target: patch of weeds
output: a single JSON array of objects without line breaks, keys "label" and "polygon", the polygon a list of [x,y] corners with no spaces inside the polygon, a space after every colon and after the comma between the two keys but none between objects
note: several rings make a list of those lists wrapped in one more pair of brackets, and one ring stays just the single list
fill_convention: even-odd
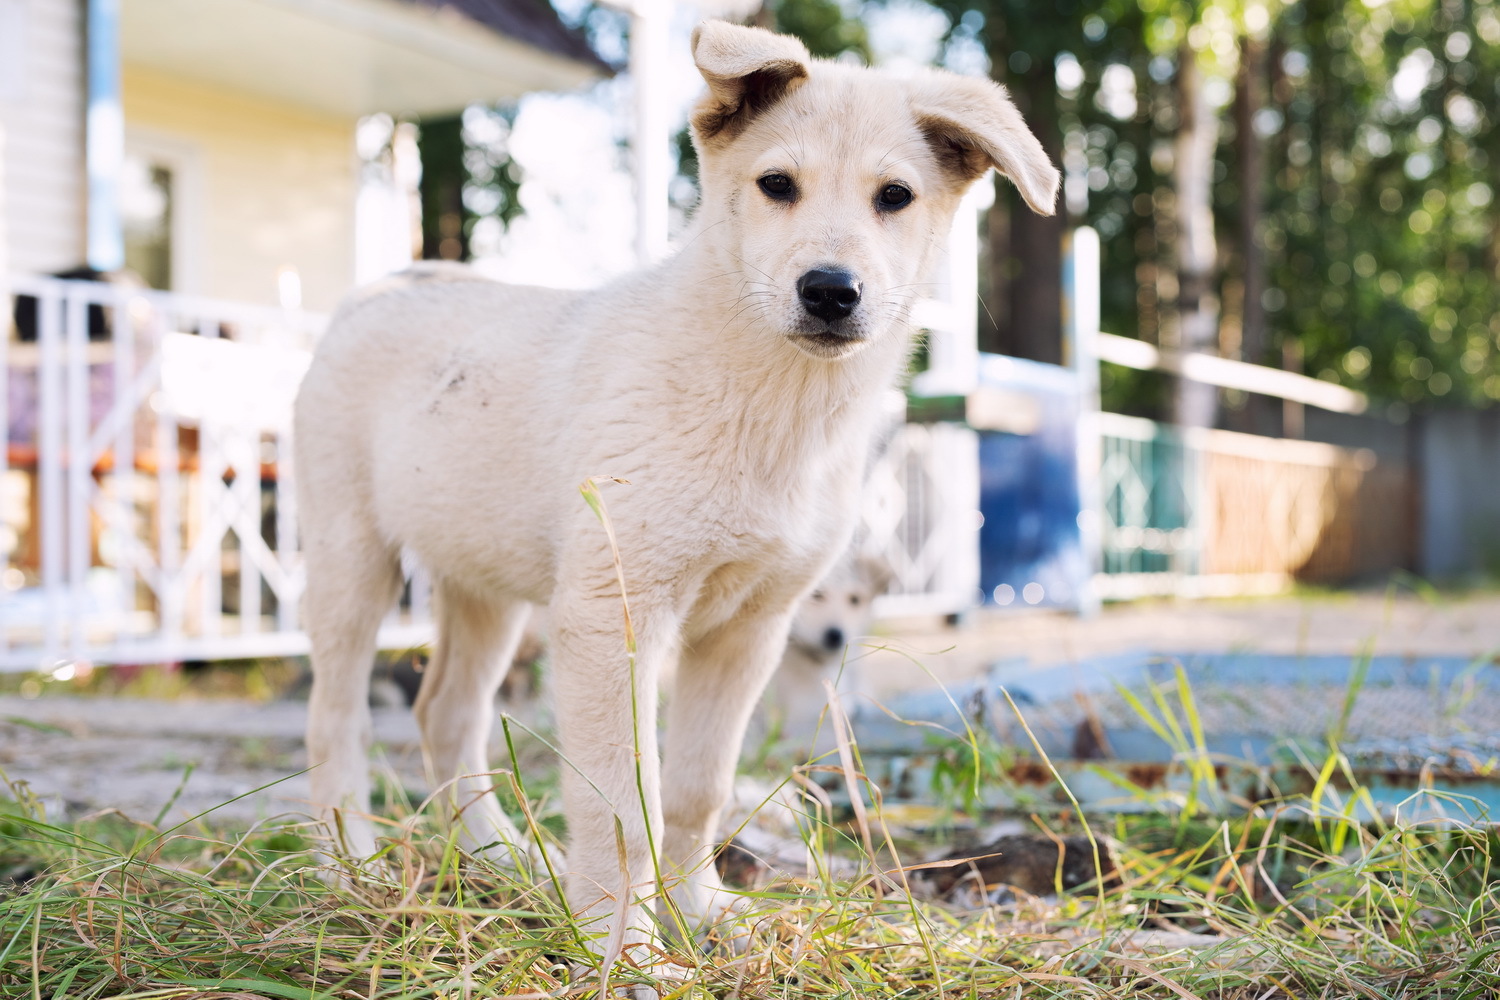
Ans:
[{"label": "patch of weeds", "polygon": [[27,698],[58,696],[109,697],[166,700],[186,698],[237,698],[266,703],[296,690],[307,674],[305,657],[273,657],[253,659],[177,664],[134,665],[97,667],[77,663],[60,676],[50,672],[0,673],[0,694],[19,694]]},{"label": "patch of weeds", "polygon": [[[1448,795],[1446,819],[1413,821],[1351,806],[1368,800],[1335,745],[1305,762],[1312,790],[1231,801],[1185,787],[1171,797],[1136,788],[1138,813],[1086,817],[1055,782],[1039,792],[1053,810],[1032,820],[1040,835],[1079,851],[1107,831],[1114,869],[1109,882],[1039,895],[982,891],[972,904],[911,894],[921,847],[886,828],[878,785],[865,777],[857,745],[848,744],[824,773],[859,791],[868,808],[839,815],[809,780],[807,810],[797,818],[806,873],[777,875],[746,892],[748,948],[737,956],[667,937],[654,970],[618,969],[614,983],[654,983],[667,997],[988,999],[1004,997],[1131,998],[1465,998],[1491,995],[1500,974],[1500,834],[1464,800]],[[520,860],[514,871],[464,857],[400,783],[381,778],[385,868],[346,885],[324,883],[316,829],[291,821],[228,829],[206,816],[169,828],[106,814],[68,825],[50,824],[21,785],[0,811],[0,891],[0,995],[36,997],[186,996],[207,991],[278,998],[367,998],[596,995],[588,928],[571,920],[545,868]],[[948,768],[933,779],[954,809],[983,814],[985,795],[1019,765],[1051,768],[1044,756],[1024,757],[977,731],[942,748]],[[559,827],[555,776],[521,763],[516,734],[507,729],[507,755],[494,779],[508,810],[552,850]],[[1137,699],[1140,714],[1163,733],[1185,775],[1203,777],[1204,743],[1191,694],[1180,677]]]},{"label": "patch of weeds", "polygon": [[1018,812],[1029,812],[1045,804],[1043,792],[1038,786],[1018,783],[1011,776],[1024,764],[1027,771],[1042,767],[1035,757],[995,738],[987,729],[974,729],[966,739],[927,734],[924,743],[931,760],[930,792],[951,823],[955,816],[980,817],[989,809],[985,798],[999,788],[1004,788],[1007,798]]},{"label": "patch of weeds", "polygon": [[[1359,826],[1334,854],[1324,816],[1300,802],[1267,803],[1237,819],[1122,814],[1103,824],[1118,845],[1119,886],[968,909],[906,897],[886,849],[838,877],[784,877],[747,894],[753,943],[739,958],[669,942],[667,995],[766,997],[1163,997],[1359,996],[1376,998],[1479,996],[1495,981],[1500,942],[1496,833],[1480,826]],[[290,823],[233,832],[197,823],[166,831],[108,816],[69,826],[47,825],[19,801],[2,810],[0,864],[29,866],[23,890],[0,894],[0,994],[52,997],[215,989],[274,997],[402,997],[560,993],[595,982],[577,971],[591,959],[543,871],[508,871],[460,857],[416,815],[390,825],[389,872],[343,889],[319,881],[313,830]],[[825,826],[807,833],[850,850],[864,839]],[[1047,826],[1060,837],[1081,826],[1077,815],[1062,815]],[[652,978],[626,969],[615,981]]]}]

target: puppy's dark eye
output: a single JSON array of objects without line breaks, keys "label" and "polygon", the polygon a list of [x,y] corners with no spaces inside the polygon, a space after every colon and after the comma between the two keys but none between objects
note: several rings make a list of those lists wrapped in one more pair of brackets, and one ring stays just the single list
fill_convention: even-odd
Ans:
[{"label": "puppy's dark eye", "polygon": [[796,192],[795,185],[790,177],[781,173],[770,173],[758,179],[758,186],[766,195],[774,200],[789,201],[795,198]]},{"label": "puppy's dark eye", "polygon": [[810,599],[814,601],[820,601],[824,600],[824,594],[820,591],[813,591],[810,595]]},{"label": "puppy's dark eye", "polygon": [[851,595],[849,599],[849,603],[853,606],[857,607],[860,605],[861,601],[860,597],[857,595]]},{"label": "puppy's dark eye", "polygon": [[878,206],[884,210],[894,211],[903,208],[913,200],[913,195],[910,189],[902,184],[886,184],[877,197]]}]

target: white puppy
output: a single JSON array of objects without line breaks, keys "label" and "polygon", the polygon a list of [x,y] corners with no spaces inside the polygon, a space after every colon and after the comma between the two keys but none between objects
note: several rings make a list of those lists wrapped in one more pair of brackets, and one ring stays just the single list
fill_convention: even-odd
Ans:
[{"label": "white puppy", "polygon": [[[823,753],[834,746],[832,723],[823,717],[828,701],[826,683],[835,685],[842,698],[859,693],[858,666],[851,661],[858,658],[857,640],[868,633],[874,599],[885,591],[890,581],[890,568],[883,561],[851,553],[840,559],[799,606],[792,623],[785,653],[765,696],[768,733],[785,744],[810,753]],[[843,710],[852,714],[856,707],[844,701]]]},{"label": "white puppy", "polygon": [[[569,844],[567,890],[575,912],[608,933],[604,954],[654,935],[643,897],[654,894],[654,855],[691,920],[713,921],[728,903],[708,860],[718,813],[729,794],[741,741],[761,689],[781,659],[794,607],[848,544],[861,474],[883,395],[902,372],[908,350],[908,314],[965,190],[993,165],[1011,177],[1034,210],[1051,213],[1059,176],[998,85],[935,71],[904,78],[812,59],[798,40],[713,21],[694,31],[692,52],[709,88],[691,116],[704,189],[693,229],[674,258],[590,293],[504,286],[457,268],[419,268],[350,297],[324,337],[297,401],[296,456],[307,573],[306,614],[315,673],[307,728],[313,794],[354,856],[377,849],[368,811],[367,686],[377,627],[399,589],[399,552],[415,553],[436,580],[438,640],[416,708],[433,777],[449,780],[465,846],[478,851],[517,837],[497,806],[485,751],[494,695],[532,602],[548,604]],[[617,539],[638,653],[629,657],[614,556],[604,530],[578,492],[585,479],[613,476],[629,482],[602,488]],[[658,678],[680,657],[662,754],[657,753]]]}]

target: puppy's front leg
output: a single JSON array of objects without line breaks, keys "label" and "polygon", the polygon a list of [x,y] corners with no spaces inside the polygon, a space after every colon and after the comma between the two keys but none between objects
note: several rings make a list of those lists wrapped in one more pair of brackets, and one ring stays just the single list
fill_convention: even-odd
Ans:
[{"label": "puppy's front leg", "polygon": [[553,687],[562,756],[562,783],[569,833],[567,894],[575,914],[586,933],[600,934],[593,945],[602,957],[613,957],[625,952],[645,962],[644,949],[631,948],[655,942],[654,926],[642,900],[655,892],[655,843],[662,831],[656,723],[658,682],[663,662],[675,652],[677,622],[664,606],[631,594],[631,617],[638,649],[631,667],[618,589],[601,580],[596,587],[579,586],[558,595],[553,604]]},{"label": "puppy's front leg", "polygon": [[711,926],[732,911],[739,897],[725,890],[710,859],[720,813],[732,792],[736,765],[750,717],[785,648],[792,609],[747,614],[726,624],[685,650],[668,704],[664,770],[665,854],[672,879],[679,880],[671,893],[695,931]]}]

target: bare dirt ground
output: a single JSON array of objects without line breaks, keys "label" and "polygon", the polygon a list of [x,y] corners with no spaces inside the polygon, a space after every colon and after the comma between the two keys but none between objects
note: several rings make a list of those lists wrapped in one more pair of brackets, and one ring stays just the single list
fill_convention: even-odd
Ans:
[{"label": "bare dirt ground", "polygon": [[[305,706],[298,701],[188,700],[165,701],[67,696],[57,684],[37,699],[0,695],[0,772],[45,802],[51,819],[73,819],[101,809],[117,809],[134,818],[153,822],[164,809],[168,825],[218,805],[213,819],[243,822],[306,810],[307,780],[301,743]],[[857,661],[866,689],[875,696],[978,677],[996,660],[1023,659],[1042,667],[1128,651],[1171,653],[1239,651],[1355,655],[1370,642],[1377,654],[1485,656],[1500,652],[1500,594],[1439,599],[1362,594],[1191,603],[1161,602],[1115,606],[1088,620],[1044,612],[982,612],[958,629],[909,623],[889,629],[879,648]],[[415,723],[405,709],[376,709],[374,732],[386,763],[411,789],[424,787]]]}]

